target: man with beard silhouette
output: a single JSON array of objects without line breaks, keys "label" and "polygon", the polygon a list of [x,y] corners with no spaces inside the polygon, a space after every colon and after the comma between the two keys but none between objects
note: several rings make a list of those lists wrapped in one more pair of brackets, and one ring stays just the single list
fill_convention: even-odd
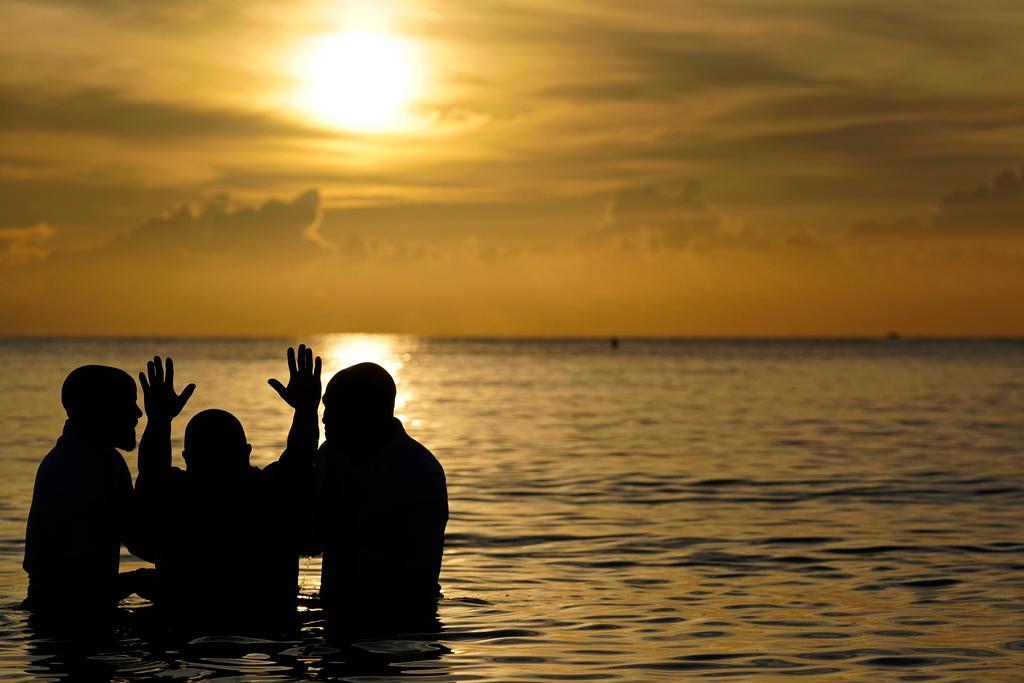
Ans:
[{"label": "man with beard silhouette", "polygon": [[[67,417],[62,434],[38,468],[26,531],[24,567],[29,576],[28,597],[23,605],[41,618],[57,618],[62,623],[96,620],[110,615],[121,597],[131,591],[119,579],[119,559],[122,542],[136,555],[132,482],[126,462],[117,449],[129,451],[136,447],[136,426],[142,413],[138,405],[135,381],[123,370],[101,365],[85,365],[70,372],[62,387],[61,398]],[[183,394],[185,400],[195,387],[188,387]]]}]

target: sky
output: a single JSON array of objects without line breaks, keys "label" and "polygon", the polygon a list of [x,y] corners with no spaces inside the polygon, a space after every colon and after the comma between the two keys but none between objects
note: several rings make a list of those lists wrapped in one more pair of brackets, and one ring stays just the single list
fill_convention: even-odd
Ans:
[{"label": "sky", "polygon": [[0,334],[279,335],[337,332],[388,332],[439,335],[609,336],[858,335],[1024,335],[1024,7],[1017,0],[652,0],[288,2],[0,0]]}]

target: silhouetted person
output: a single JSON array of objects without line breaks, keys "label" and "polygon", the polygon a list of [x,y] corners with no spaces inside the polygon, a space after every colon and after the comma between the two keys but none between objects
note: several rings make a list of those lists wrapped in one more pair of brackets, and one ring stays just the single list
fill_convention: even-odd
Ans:
[{"label": "silhouetted person", "polygon": [[299,537],[311,510],[313,459],[319,438],[317,415],[321,390],[320,377],[321,361],[300,345],[297,359],[293,348],[288,350],[290,378],[287,388],[275,379],[269,383],[295,411],[286,449],[277,461],[262,469],[249,465],[251,449],[240,421],[224,410],[205,410],[195,415],[186,426],[183,455],[186,471],[171,466],[170,425],[185,403],[173,390],[173,364],[168,358],[165,378],[159,357],[150,363],[143,384],[148,422],[140,447],[137,495],[152,535],[157,573],[156,603],[169,612],[172,618],[190,627],[275,628],[287,626],[294,621],[297,596]]},{"label": "silhouetted person", "polygon": [[136,553],[131,475],[124,458],[116,449],[130,451],[136,447],[136,426],[142,413],[137,404],[137,390],[134,380],[121,369],[89,364],[71,371],[62,386],[61,399],[67,415],[63,433],[38,468],[26,533],[24,567],[29,575],[28,597],[23,605],[40,616],[68,623],[100,619],[109,616],[119,599],[130,592],[119,584],[119,557],[122,542]]},{"label": "silhouetted person", "polygon": [[385,369],[373,363],[361,363],[338,372],[329,382],[324,397],[325,444],[317,454],[316,525],[323,549],[321,596],[333,627],[348,630],[378,630],[416,628],[436,614],[436,603],[441,591],[438,583],[448,512],[445,472],[432,453],[408,435],[394,414],[396,384]]}]

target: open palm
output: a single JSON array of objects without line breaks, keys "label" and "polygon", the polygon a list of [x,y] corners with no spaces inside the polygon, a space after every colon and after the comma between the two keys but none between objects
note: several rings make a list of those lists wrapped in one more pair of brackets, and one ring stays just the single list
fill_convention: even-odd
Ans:
[{"label": "open palm", "polygon": [[321,373],[322,363],[319,355],[314,359],[312,350],[303,344],[299,346],[298,353],[290,346],[287,353],[289,372],[289,380],[286,387],[278,379],[269,379],[268,384],[292,407],[296,409],[307,409],[316,410],[319,404],[321,396]]},{"label": "open palm", "polygon": [[166,358],[166,371],[159,355],[155,356],[153,360],[147,363],[147,373],[139,373],[140,383],[143,389],[145,409],[148,419],[153,420],[161,419],[170,421],[179,414],[195,390],[197,385],[191,383],[184,388],[180,394],[176,392],[173,385],[174,379],[174,366],[171,358]]}]

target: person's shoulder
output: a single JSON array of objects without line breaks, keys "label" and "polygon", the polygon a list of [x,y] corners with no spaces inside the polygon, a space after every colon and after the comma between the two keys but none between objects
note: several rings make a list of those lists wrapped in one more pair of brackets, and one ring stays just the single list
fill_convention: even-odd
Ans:
[{"label": "person's shoulder", "polygon": [[59,440],[47,453],[40,461],[38,469],[40,472],[51,469],[55,467],[59,467],[65,459],[67,452],[66,448],[62,448]]},{"label": "person's shoulder", "polygon": [[68,437],[66,433],[58,438],[53,446],[40,462],[37,472],[37,476],[49,476],[75,469],[81,466],[84,461],[83,454],[83,449],[79,441]]},{"label": "person's shoulder", "polygon": [[130,478],[130,471],[125,457],[118,449],[111,448],[106,452],[106,456],[116,470],[117,469],[119,474],[127,474]]},{"label": "person's shoulder", "polygon": [[244,472],[240,481],[248,483],[257,483],[271,480],[277,477],[282,469],[279,461],[275,461],[263,466],[250,465]]},{"label": "person's shoulder", "polygon": [[141,496],[157,495],[183,495],[190,488],[188,475],[185,471],[175,466],[163,469],[159,473],[141,476],[135,490]]},{"label": "person's shoulder", "polygon": [[440,470],[443,475],[443,468],[433,452],[415,438],[406,433],[405,436],[409,449],[424,465],[434,469]]},{"label": "person's shoulder", "polygon": [[404,475],[412,475],[413,479],[420,483],[431,481],[441,486],[445,485],[445,475],[442,465],[432,452],[424,445],[404,431],[391,443],[396,462]]},{"label": "person's shoulder", "polygon": [[166,476],[169,482],[184,482],[187,478],[187,472],[174,465],[166,470]]},{"label": "person's shoulder", "polygon": [[262,467],[252,466],[246,471],[239,482],[240,486],[254,492],[264,492],[277,489],[282,486],[290,485],[294,476],[288,466],[284,466],[277,460]]}]

